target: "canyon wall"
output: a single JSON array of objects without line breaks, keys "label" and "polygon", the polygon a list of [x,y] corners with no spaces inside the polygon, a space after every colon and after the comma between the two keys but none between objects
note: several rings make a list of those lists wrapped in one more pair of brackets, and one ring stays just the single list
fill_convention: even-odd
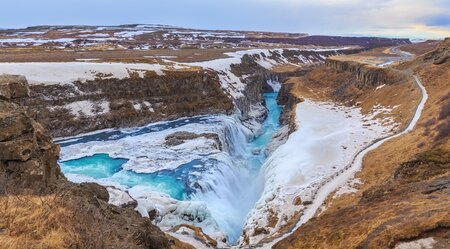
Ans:
[{"label": "canyon wall", "polygon": [[72,84],[31,85],[31,97],[21,102],[29,107],[33,117],[47,128],[53,136],[67,136],[101,129],[110,128],[140,126],[161,120],[173,119],[185,116],[220,113],[230,113],[233,108],[232,102],[222,91],[215,73],[203,70],[193,71],[168,71],[163,76],[147,71],[143,78],[130,73],[130,78],[120,79],[105,77],[99,77],[95,80],[77,81]]},{"label": "canyon wall", "polygon": [[377,67],[362,63],[354,61],[350,61],[342,60],[338,59],[328,58],[325,63],[327,67],[334,70],[338,72],[349,72],[353,74],[356,78],[355,86],[359,88],[368,87],[374,87],[386,84],[390,85],[405,79],[405,77],[401,74],[392,69],[387,68],[383,68]]},{"label": "canyon wall", "polygon": [[[419,119],[412,131],[394,138],[375,149],[365,156],[362,169],[354,177],[363,184],[344,185],[352,187],[352,191],[342,194],[338,194],[343,188],[330,195],[316,216],[294,231],[284,239],[276,243],[273,248],[414,248],[447,248],[449,244],[450,225],[449,207],[450,165],[449,114],[450,100],[449,96],[450,62],[448,55],[450,40],[446,39],[435,51],[418,57],[395,67],[403,69],[406,74],[413,72],[424,85],[428,97]],[[406,82],[389,85],[390,80],[382,81],[387,86],[377,89],[370,88],[381,76],[361,76],[358,83],[370,98],[356,92],[357,101],[363,109],[365,104],[380,104],[386,106],[396,106],[403,111],[394,115],[398,117],[415,113],[417,104],[422,96],[413,93],[417,90]],[[345,62],[330,60],[325,67],[299,82],[321,88],[320,83],[325,82],[332,86],[331,95],[341,85],[353,85],[357,77],[351,74],[384,74],[386,70],[371,71],[372,68]],[[410,119],[406,118],[402,121],[408,123]],[[396,103],[390,101],[402,101]],[[414,103],[412,107],[407,105]]]},{"label": "canyon wall", "polygon": [[[261,93],[274,91],[266,82],[282,82],[292,76],[303,76],[311,67],[322,64],[328,56],[351,53],[361,50],[346,49],[342,50],[335,49],[325,50],[276,49],[272,50],[255,49],[231,54],[230,63],[223,68],[210,68],[216,61],[208,61],[200,66],[179,64],[179,68],[165,70],[161,73],[149,70],[137,71],[128,69],[125,78],[119,78],[113,73],[96,73],[95,77],[82,80],[84,76],[81,71],[76,74],[82,79],[65,82],[52,82],[42,83],[38,81],[30,85],[30,97],[22,100],[21,104],[30,108],[30,116],[40,123],[55,137],[69,136],[107,128],[137,127],[153,122],[189,116],[212,114],[230,114],[239,109],[242,120],[256,129],[265,118],[266,112]],[[53,77],[46,72],[46,76],[40,74],[41,78]],[[93,74],[95,68],[83,74]],[[78,70],[83,64],[76,64]],[[116,64],[110,66],[113,71]],[[25,75],[29,71],[22,70]]]}]

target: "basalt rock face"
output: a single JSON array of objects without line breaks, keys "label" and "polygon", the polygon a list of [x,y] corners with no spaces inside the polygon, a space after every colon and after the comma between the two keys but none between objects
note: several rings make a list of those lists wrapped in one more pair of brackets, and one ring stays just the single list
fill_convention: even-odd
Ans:
[{"label": "basalt rock face", "polygon": [[288,125],[289,129],[289,133],[296,130],[295,123],[296,125],[295,118],[295,111],[293,111],[296,105],[302,101],[302,99],[298,98],[299,97],[293,95],[291,92],[294,85],[292,84],[287,83],[283,84],[278,95],[277,100],[280,105],[283,105],[283,109],[281,114],[280,117],[280,123],[283,125]]},{"label": "basalt rock face", "polygon": [[17,75],[1,75],[0,78],[0,98],[8,100],[20,98],[22,97],[29,96],[29,91],[28,84],[25,77]]},{"label": "basalt rock face", "polygon": [[357,88],[361,89],[365,87],[374,87],[385,84],[389,85],[404,80],[405,76],[391,69],[385,68],[380,68],[365,64],[353,61],[345,61],[328,58],[325,63],[327,67],[334,70],[338,72],[349,72],[356,76],[356,82],[354,83]]},{"label": "basalt rock face", "polygon": [[[259,105],[262,101],[261,93],[274,92],[268,81],[283,83],[290,77],[303,76],[312,68],[323,63],[327,57],[345,54],[359,53],[362,49],[334,50],[320,51],[308,50],[286,49],[281,50],[272,50],[267,54],[263,53],[247,54],[242,57],[241,63],[231,65],[231,72],[236,76],[242,79],[246,86],[244,92],[244,97],[235,99],[236,106],[242,112],[244,120],[252,110],[252,107]],[[293,65],[302,65],[294,70],[277,70],[277,66]],[[274,67],[270,69],[267,69],[266,65]],[[266,116],[261,116],[262,120]]]},{"label": "basalt rock face", "polygon": [[[253,106],[261,104],[263,101],[262,95],[261,95],[264,82],[263,75],[267,74],[270,71],[256,63],[256,60],[258,60],[260,55],[244,55],[240,64],[234,64],[230,65],[231,71],[235,76],[242,78],[245,85],[244,96],[239,98],[235,99],[236,106],[241,112],[243,116],[243,120],[248,118]],[[265,117],[264,115],[261,117],[262,121]]]},{"label": "basalt rock face", "polygon": [[42,126],[28,116],[26,109],[13,102],[17,102],[22,98],[27,97],[29,92],[27,81],[24,77],[18,76],[4,75],[0,77],[0,99],[0,118],[0,170],[5,172],[15,177],[20,177],[24,179],[24,183],[31,184],[37,182],[47,186],[53,183],[62,176],[57,164],[57,160],[59,156],[59,146],[52,143],[52,139],[47,135]]},{"label": "basalt rock face", "polygon": [[103,77],[99,77],[95,80],[83,82],[78,81],[72,84],[46,85],[31,85],[31,97],[21,103],[29,107],[34,118],[45,126],[53,136],[65,136],[107,128],[117,128],[144,125],[151,122],[174,119],[179,117],[217,113],[229,113],[233,108],[232,102],[223,92],[218,81],[217,75],[212,72],[202,71],[171,71],[161,75],[147,72],[144,77],[134,76],[124,79],[119,79]]}]

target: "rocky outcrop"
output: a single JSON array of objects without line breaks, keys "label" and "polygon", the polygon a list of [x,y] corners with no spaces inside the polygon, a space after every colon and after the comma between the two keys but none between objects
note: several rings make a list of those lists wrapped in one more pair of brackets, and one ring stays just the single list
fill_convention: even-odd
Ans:
[{"label": "rocky outcrop", "polygon": [[173,71],[167,72],[163,75],[147,72],[143,78],[135,75],[125,79],[118,79],[106,77],[99,77],[95,80],[82,82],[78,81],[71,84],[37,85],[31,85],[31,97],[21,102],[30,108],[32,117],[45,126],[53,136],[66,136],[100,129],[138,126],[161,120],[168,120],[186,116],[219,113],[230,113],[233,108],[232,101],[222,92],[216,73],[205,71],[187,70],[189,71]]},{"label": "rocky outcrop", "polygon": [[177,132],[170,134],[165,137],[165,144],[168,146],[174,146],[179,145],[183,143],[187,140],[190,140],[202,137],[214,140],[217,144],[217,149],[221,150],[222,146],[218,134],[214,133],[206,133],[198,134],[190,132],[182,131],[178,132]]},{"label": "rocky outcrop", "polygon": [[52,139],[45,132],[42,126],[28,116],[26,109],[13,102],[28,96],[29,92],[27,82],[25,78],[20,76],[4,75],[0,77],[0,99],[0,118],[0,170],[6,172],[10,175],[24,179],[24,183],[31,184],[35,182],[41,183],[45,186],[49,186],[62,176],[57,164],[57,160],[59,156],[59,146],[52,143]]},{"label": "rocky outcrop", "polygon": [[282,112],[280,116],[280,123],[283,125],[287,125],[289,128],[289,133],[296,130],[295,123],[295,112],[294,110],[296,105],[302,101],[302,99],[291,93],[293,86],[295,85],[287,82],[282,85],[282,86],[278,95],[277,100],[279,104],[283,106],[283,108]]},{"label": "rocky outcrop", "polygon": [[334,70],[338,72],[349,72],[356,76],[356,82],[354,82],[355,86],[361,89],[365,87],[374,87],[385,84],[394,84],[401,81],[405,79],[405,76],[397,72],[392,69],[375,67],[370,65],[354,61],[348,61],[330,58],[326,60],[325,65],[329,68]]},{"label": "rocky outcrop", "polygon": [[6,100],[12,100],[23,97],[28,97],[29,95],[29,91],[28,84],[25,77],[17,75],[1,75],[0,78],[0,98]]}]

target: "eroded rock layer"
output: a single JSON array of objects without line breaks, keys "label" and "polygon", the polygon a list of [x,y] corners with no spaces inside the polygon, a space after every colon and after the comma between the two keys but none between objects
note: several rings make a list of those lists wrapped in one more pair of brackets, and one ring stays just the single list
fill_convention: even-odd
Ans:
[{"label": "eroded rock layer", "polygon": [[163,75],[147,72],[144,77],[137,76],[123,79],[107,78],[99,77],[95,80],[83,81],[77,81],[72,84],[31,85],[31,97],[23,101],[24,105],[30,107],[33,116],[40,122],[55,136],[66,136],[96,130],[109,128],[139,126],[160,120],[174,119],[183,116],[188,116],[217,113],[230,113],[233,108],[231,101],[221,89],[216,75],[212,72],[194,70],[196,71],[171,71]]}]

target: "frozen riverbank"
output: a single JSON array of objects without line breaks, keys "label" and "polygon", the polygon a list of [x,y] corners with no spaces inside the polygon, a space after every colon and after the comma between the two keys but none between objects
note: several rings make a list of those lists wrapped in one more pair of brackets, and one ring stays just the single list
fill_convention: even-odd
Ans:
[{"label": "frozen riverbank", "polygon": [[284,226],[291,222],[292,218],[310,205],[319,188],[335,176],[345,171],[350,163],[360,150],[375,140],[388,134],[395,124],[386,120],[378,120],[373,118],[381,111],[389,111],[388,108],[378,110],[367,116],[362,115],[360,109],[341,106],[329,103],[306,100],[296,106],[296,120],[298,129],[290,135],[287,142],[274,151],[264,164],[261,173],[265,183],[263,194],[250,214],[243,230],[248,238],[241,238],[241,243],[245,243],[245,239],[251,244],[255,244],[262,239],[275,233]]}]

